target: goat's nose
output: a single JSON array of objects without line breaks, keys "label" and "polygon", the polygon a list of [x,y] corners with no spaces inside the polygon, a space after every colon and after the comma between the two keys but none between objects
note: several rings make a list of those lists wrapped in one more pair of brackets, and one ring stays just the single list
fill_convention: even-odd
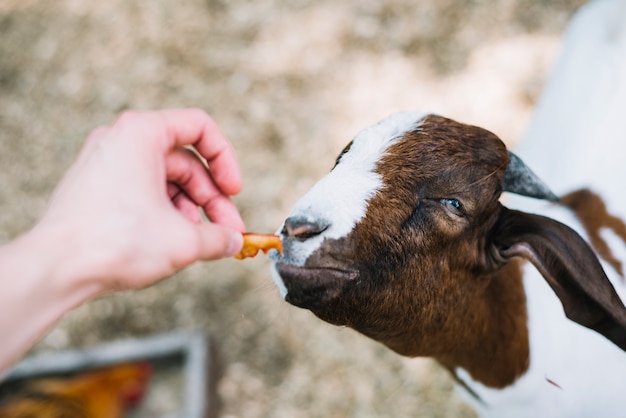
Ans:
[{"label": "goat's nose", "polygon": [[303,241],[318,235],[328,228],[328,223],[321,221],[311,221],[305,218],[295,216],[297,217],[290,217],[285,220],[284,226],[281,232],[282,235]]}]

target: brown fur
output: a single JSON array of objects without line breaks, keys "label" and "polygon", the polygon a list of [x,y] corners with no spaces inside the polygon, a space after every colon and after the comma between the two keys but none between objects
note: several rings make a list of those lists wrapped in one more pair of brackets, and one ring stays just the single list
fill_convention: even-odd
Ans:
[{"label": "brown fur", "polygon": [[[378,165],[384,184],[389,185],[370,201],[367,216],[347,238],[325,245],[307,261],[310,266],[329,264],[329,260],[348,260],[362,272],[377,272],[373,277],[359,277],[358,286],[344,288],[341,298],[313,309],[314,313],[328,322],[351,326],[404,356],[433,356],[449,368],[462,367],[488,386],[502,387],[511,383],[526,370],[528,362],[528,342],[525,301],[519,265],[515,262],[502,269],[486,253],[488,231],[496,221],[501,207],[498,201],[508,156],[505,146],[496,136],[480,128],[469,126],[436,116],[429,116],[417,131],[411,133],[389,149]],[[438,201],[443,198],[456,198],[463,202],[467,217],[460,218],[448,213]],[[332,261],[337,267],[346,262]],[[459,162],[452,167],[450,161]]]},{"label": "brown fur", "polygon": [[[395,330],[406,329],[414,338],[376,335],[377,339],[401,354],[415,356],[429,355],[438,359],[449,368],[464,367],[477,379],[490,386],[502,387],[514,381],[527,367],[528,357],[525,300],[518,264],[499,270],[487,260],[485,238],[498,215],[500,186],[508,158],[504,144],[494,135],[483,129],[458,123],[438,116],[429,116],[418,130],[391,148],[377,168],[384,177],[384,184],[393,185],[393,189],[385,190],[371,201],[367,217],[354,233],[364,235],[356,241],[369,242],[379,240],[381,231],[397,231],[396,237],[385,234],[383,238],[401,240],[405,250],[416,252],[402,272],[401,277],[415,277],[415,295],[406,296],[412,300],[400,301],[393,290],[387,290],[397,297],[388,297],[382,302],[390,305],[382,310],[393,311],[397,306],[422,305],[413,318],[406,315],[397,315],[405,323],[394,326]],[[440,208],[440,198],[458,198],[466,209],[466,219],[455,218]],[[406,223],[405,217],[414,211],[407,203],[417,206],[425,223],[399,232],[396,225]],[[376,225],[368,224],[371,219],[376,220]],[[386,225],[379,224],[383,219],[388,221]],[[450,167],[450,161],[458,162]]]},{"label": "brown fur", "polygon": [[601,258],[607,261],[623,278],[623,268],[622,264],[613,254],[607,243],[600,234],[602,228],[609,228],[626,243],[626,225],[623,220],[608,213],[606,206],[602,198],[590,190],[586,189],[582,189],[569,193],[561,198],[561,203],[566,206],[572,209],[583,225],[593,246],[596,250]]}]

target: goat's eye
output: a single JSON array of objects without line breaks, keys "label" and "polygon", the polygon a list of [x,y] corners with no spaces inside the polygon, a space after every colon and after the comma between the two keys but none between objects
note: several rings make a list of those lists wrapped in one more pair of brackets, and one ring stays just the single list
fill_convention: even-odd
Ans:
[{"label": "goat's eye", "polygon": [[445,199],[440,199],[440,201],[449,211],[458,216],[464,216],[464,209],[462,203],[456,199],[448,198],[443,198]]}]

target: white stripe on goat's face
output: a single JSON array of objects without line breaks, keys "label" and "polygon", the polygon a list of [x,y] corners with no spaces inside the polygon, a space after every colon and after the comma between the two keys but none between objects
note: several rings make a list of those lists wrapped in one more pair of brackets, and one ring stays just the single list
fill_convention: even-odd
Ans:
[{"label": "white stripe on goat's face", "polygon": [[[296,219],[305,224],[317,225],[325,230],[305,240],[286,242],[285,258],[281,262],[297,266],[303,266],[310,255],[317,250],[325,239],[339,239],[349,234],[360,220],[365,216],[369,199],[382,187],[381,175],[375,172],[376,165],[387,149],[406,133],[417,128],[425,114],[417,112],[404,112],[391,115],[377,124],[361,131],[346,148],[339,158],[333,170],[319,181],[312,189],[297,202],[288,219]],[[274,274],[274,278],[283,296],[286,296],[286,289],[282,280],[278,274]],[[277,262],[277,254],[273,252],[272,257]]]}]

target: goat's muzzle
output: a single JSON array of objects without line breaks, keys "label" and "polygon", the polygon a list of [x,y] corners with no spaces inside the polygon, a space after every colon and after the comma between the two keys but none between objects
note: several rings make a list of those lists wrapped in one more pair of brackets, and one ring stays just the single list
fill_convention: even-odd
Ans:
[{"label": "goat's muzzle", "polygon": [[301,267],[280,263],[276,263],[276,270],[283,281],[287,290],[286,301],[296,306],[314,311],[323,307],[341,295],[347,285],[355,280],[358,276],[358,272],[353,270],[343,270],[332,268],[317,268]]}]

